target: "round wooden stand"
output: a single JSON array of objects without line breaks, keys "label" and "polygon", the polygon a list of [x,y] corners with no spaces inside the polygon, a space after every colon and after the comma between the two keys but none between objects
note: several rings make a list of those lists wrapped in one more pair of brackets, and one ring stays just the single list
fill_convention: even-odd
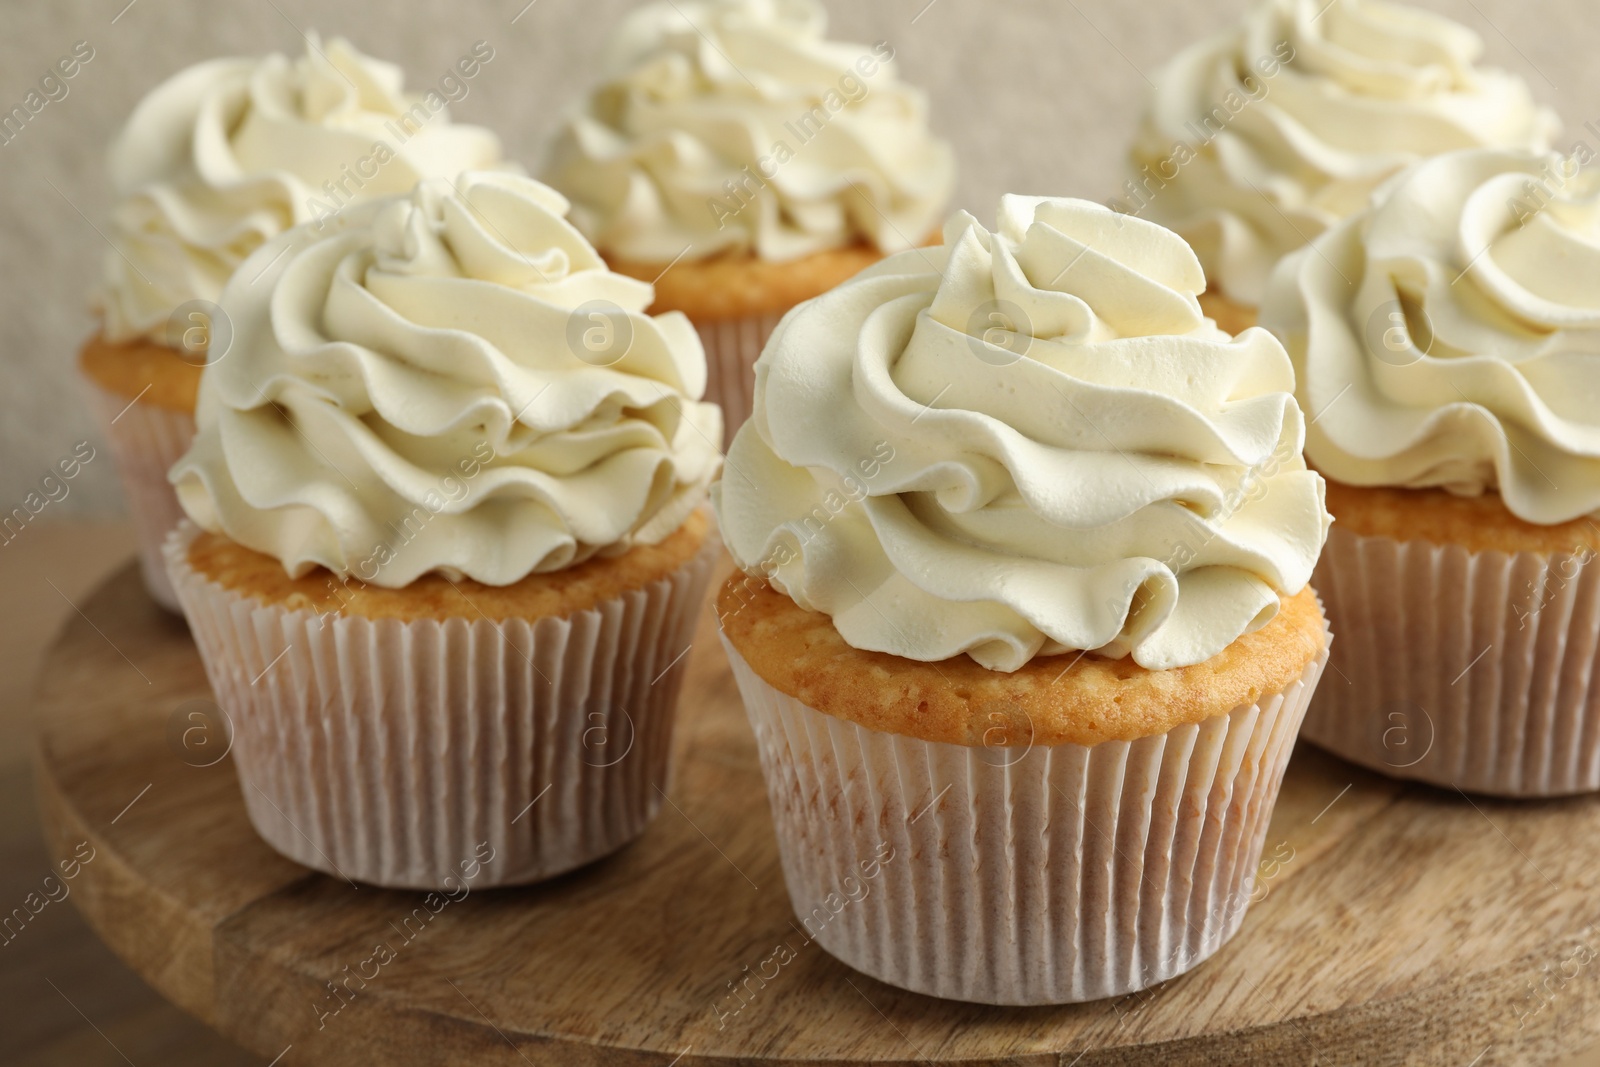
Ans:
[{"label": "round wooden stand", "polygon": [[[48,838],[57,859],[93,853],[74,878],[72,897],[108,944],[165,996],[280,1067],[314,1064],[463,1065],[961,1064],[965,1065],[1541,1063],[1600,1034],[1600,798],[1514,804],[1394,783],[1301,746],[1289,771],[1265,847],[1255,902],[1239,935],[1196,972],[1123,999],[1055,1008],[1003,1009],[940,1001],[896,990],[855,973],[797,934],[779,865],[753,742],[708,612],[692,652],[670,801],[642,839],[613,858],[535,889],[476,892],[431,914],[422,894],[379,890],[312,873],[278,856],[252,832],[219,725],[204,713],[210,690],[184,625],[150,604],[131,566],[99,590],[59,639],[41,674],[39,772]],[[797,956],[753,995],[730,990],[786,941]]]}]

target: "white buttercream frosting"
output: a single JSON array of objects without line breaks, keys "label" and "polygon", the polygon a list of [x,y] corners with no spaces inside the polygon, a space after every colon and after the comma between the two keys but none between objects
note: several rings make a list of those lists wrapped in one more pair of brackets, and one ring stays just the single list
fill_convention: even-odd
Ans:
[{"label": "white buttercream frosting", "polygon": [[944,227],[944,246],[898,254],[786,316],[758,362],[754,416],[737,434],[714,494],[728,547],[743,570],[766,577],[803,608],[826,612],[850,645],[927,662],[965,653],[991,669],[1014,671],[1035,656],[1087,650],[1160,669],[1202,662],[1275,616],[1281,599],[1306,585],[1327,533],[1322,481],[1300,457],[1303,429],[1288,356],[1271,334],[1257,328],[1231,338],[1203,316],[1197,298],[1207,283],[1193,251],[1171,231],[1083,200],[1003,197],[996,232],[959,212]]},{"label": "white buttercream frosting", "polygon": [[195,445],[170,473],[185,510],[198,524],[281,560],[292,576],[319,565],[391,588],[433,571],[499,585],[660,540],[678,528],[700,502],[720,463],[721,412],[704,402],[705,358],[692,324],[678,312],[648,317],[652,286],[609,271],[595,250],[563,217],[568,205],[557,193],[527,177],[471,172],[451,181],[426,180],[409,196],[357,206],[321,227],[309,223],[264,245],[229,284],[221,302],[235,332],[232,348],[205,369]]},{"label": "white buttercream frosting", "polygon": [[1160,74],[1133,153],[1136,186],[1128,202],[1143,216],[1176,229],[1194,244],[1212,284],[1238,303],[1257,306],[1276,260],[1367,205],[1374,189],[1396,172],[1426,156],[1469,147],[1548,149],[1560,125],[1554,114],[1536,104],[1527,84],[1509,73],[1476,65],[1484,47],[1476,33],[1442,16],[1384,0],[1264,0],[1239,25],[1183,51]]},{"label": "white buttercream frosting", "polygon": [[304,57],[222,58],[193,66],[162,83],[140,102],[111,149],[110,172],[118,200],[111,219],[102,304],[105,337],[116,342],[145,337],[162,343],[172,310],[191,300],[217,301],[232,271],[267,240],[289,228],[353,202],[406,193],[420,180],[498,165],[502,156],[499,139],[485,128],[452,123],[441,96],[406,94],[399,68],[361,54],[340,38],[319,46],[313,38]]},{"label": "white buttercream frosting", "polygon": [[545,179],[573,200],[573,221],[608,255],[646,263],[741,252],[780,262],[866,240],[887,254],[921,243],[939,223],[953,189],[953,152],[929,132],[925,96],[898,79],[891,46],[838,43],[825,39],[826,13],[817,0],[672,0],[642,6],[623,23],[610,46],[600,83],[572,116],[553,145]]},{"label": "white buttercream frosting", "polygon": [[1553,524],[1600,512],[1600,178],[1594,160],[1540,153],[1472,150],[1429,159],[1396,179],[1377,208],[1338,227],[1279,265],[1262,312],[1263,324],[1285,339],[1296,365],[1301,405],[1316,416],[1307,439],[1307,457],[1331,479],[1360,486],[1441,487],[1469,496],[1496,489],[1511,512],[1532,523]]}]

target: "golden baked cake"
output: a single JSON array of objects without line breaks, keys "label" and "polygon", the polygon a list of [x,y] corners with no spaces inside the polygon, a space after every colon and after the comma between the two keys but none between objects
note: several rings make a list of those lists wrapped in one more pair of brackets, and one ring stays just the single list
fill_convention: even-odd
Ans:
[{"label": "golden baked cake", "polygon": [[[256,831],[279,852],[309,867],[376,885],[431,890],[535,883],[612,853],[642,833],[661,805],[685,655],[720,547],[704,502],[719,465],[720,412],[699,399],[703,353],[682,315],[650,316],[651,286],[615,274],[564,218],[565,199],[527,176],[484,171],[420,183],[411,195],[349,208],[326,232],[312,225],[280,235],[244,264],[220,302],[240,328],[228,355],[205,370],[195,441],[170,473],[189,519],[164,545],[171,578],[222,707],[236,728],[232,753]],[[608,300],[628,345],[602,358],[582,346],[578,306]],[[441,307],[461,318],[448,354],[434,346]],[[336,285],[363,288],[341,316],[322,316]],[[540,234],[545,247],[514,244],[500,234]]]},{"label": "golden baked cake", "polygon": [[1329,528],[1321,478],[1307,467],[1290,358],[1266,330],[1230,335],[1204,314],[1205,275],[1193,250],[1175,233],[1082,200],[1005,196],[992,231],[964,212],[948,220],[940,247],[905,251],[789,313],[757,364],[757,413],[735,436],[713,498],[737,573],[718,596],[723,641],[756,735],[796,919],[872,858],[877,903],[806,932],[848,964],[887,983],[942,998],[1001,1004],[1063,1003],[1126,994],[1194,968],[1239,928],[1282,772],[1329,651],[1330,631],[1308,581]]},{"label": "golden baked cake", "polygon": [[1600,615],[1593,609],[1600,589],[1600,409],[1592,400],[1600,372],[1600,330],[1594,323],[1591,294],[1600,288],[1600,229],[1595,177],[1572,158],[1527,151],[1472,149],[1436,156],[1408,170],[1370,211],[1339,225],[1281,264],[1262,308],[1262,323],[1284,339],[1295,362],[1298,398],[1308,418],[1307,458],[1328,480],[1328,507],[1337,520],[1315,578],[1335,629],[1353,636],[1338,646],[1332,662],[1349,682],[1329,689],[1307,719],[1307,738],[1372,770],[1446,787],[1520,798],[1600,791]]}]

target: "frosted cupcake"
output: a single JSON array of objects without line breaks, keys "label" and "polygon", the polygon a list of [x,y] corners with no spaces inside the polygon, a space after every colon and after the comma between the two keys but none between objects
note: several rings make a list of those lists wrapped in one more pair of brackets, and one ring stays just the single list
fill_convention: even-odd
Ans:
[{"label": "frosted cupcake", "polygon": [[[101,330],[85,344],[79,360],[112,443],[141,545],[145,582],[158,602],[177,610],[159,550],[163,537],[182,516],[165,475],[195,434],[193,414],[202,365],[227,355],[233,327],[214,314],[224,286],[235,269],[268,239],[299,223],[326,218],[348,203],[408,192],[418,180],[497,164],[499,140],[483,128],[452,124],[440,93],[406,94],[399,69],[362,55],[340,38],[320,47],[313,41],[304,57],[228,58],[198,64],[163,82],[139,103],[111,149],[110,170],[117,201],[108,229]],[[494,53],[484,45],[462,60],[461,77],[474,76]]]},{"label": "frosted cupcake", "polygon": [[1329,506],[1338,520],[1315,580],[1344,639],[1334,660],[1342,674],[1324,688],[1307,721],[1307,737],[1347,758],[1384,772],[1466,790],[1517,796],[1600,790],[1600,688],[1593,683],[1600,650],[1600,525],[1600,182],[1586,166],[1597,157],[1585,148],[1578,157],[1476,149],[1426,161],[1393,182],[1380,207],[1333,230],[1279,266],[1263,309],[1263,322],[1285,339],[1296,364],[1300,402],[1312,416],[1307,457],[1329,480]]},{"label": "frosted cupcake", "polygon": [[783,312],[839,283],[882,256],[920,244],[933,235],[951,194],[954,170],[952,149],[929,133],[925,97],[898,79],[892,46],[838,43],[825,39],[826,11],[814,0],[683,0],[644,5],[624,21],[608,48],[600,81],[553,143],[545,179],[573,201],[573,222],[592,239],[616,270],[656,283],[656,311],[683,310],[700,331],[711,371],[708,398],[723,406],[729,436],[750,413],[753,363]]},{"label": "frosted cupcake", "polygon": [[1182,52],[1160,74],[1132,153],[1133,173],[1114,202],[1118,208],[1175,228],[1198,252],[1211,286],[1202,303],[1223,328],[1236,331],[1252,324],[1275,262],[1343,219],[1366,209],[1372,190],[1407,165],[1434,154],[1473,147],[1548,149],[1560,125],[1554,114],[1536,104],[1526,83],[1508,73],[1475,65],[1483,50],[1480,38],[1467,28],[1436,14],[1382,0],[1264,0],[1239,24]]},{"label": "frosted cupcake", "polygon": [[[1265,330],[1230,338],[1201,315],[1205,278],[1193,253],[1174,233],[1084,201],[1004,197],[995,233],[960,212],[945,225],[943,246],[896,255],[785,318],[757,365],[756,412],[735,438],[714,495],[727,544],[741,569],[719,594],[723,638],[757,736],[791,900],[808,934],[848,964],[890,984],[937,996],[1004,1005],[1078,1001],[1140,990],[1196,966],[1238,929],[1253,883],[1260,847],[1302,713],[1326,659],[1329,636],[1308,580],[1327,531],[1321,478],[1305,468],[1289,358]],[[871,867],[875,889],[814,929],[812,908]]]},{"label": "frosted cupcake", "polygon": [[[167,564],[220,704],[235,726],[234,756],[253,823],[270,845],[301,863],[348,879],[412,888],[450,888],[475,857],[476,887],[548,878],[617,849],[641,832],[662,799],[676,697],[705,584],[719,548],[702,500],[719,463],[720,413],[700,397],[705,363],[692,327],[681,315],[646,316],[650,286],[612,272],[564,218],[563,198],[525,176],[472,173],[423,183],[409,196],[350,209],[318,230],[309,225],[268,242],[234,277],[220,303],[237,331],[229,357],[205,368],[194,444],[171,474],[189,516],[165,542]],[[603,354],[582,342],[593,314],[606,316],[615,344]]]}]

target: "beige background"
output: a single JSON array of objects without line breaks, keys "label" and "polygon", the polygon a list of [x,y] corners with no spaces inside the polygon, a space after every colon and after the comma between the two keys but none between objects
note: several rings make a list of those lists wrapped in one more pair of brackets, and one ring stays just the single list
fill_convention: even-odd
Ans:
[{"label": "beige background", "polygon": [[[540,144],[587,76],[602,35],[633,0],[483,0],[372,1],[240,0],[205,4],[187,0],[107,0],[11,0],[0,35],[0,112],[17,105],[47,67],[82,39],[96,50],[62,101],[49,104],[16,140],[0,147],[0,238],[6,251],[0,285],[0,341],[6,384],[0,392],[0,511],[9,511],[77,441],[95,438],[73,370],[75,349],[92,325],[85,305],[109,246],[95,229],[109,207],[102,151],[138,97],[184,65],[217,55],[303,50],[301,29],[349,36],[361,49],[403,65],[412,86],[433,82],[477,39],[491,42],[497,55],[453,113],[499,130],[511,155],[536,168]],[[1119,183],[1122,157],[1153,72],[1173,52],[1237,15],[1244,0],[859,0],[827,0],[837,37],[894,44],[907,77],[931,92],[936,128],[956,144],[962,170],[956,203],[987,219],[1002,191],[1078,195],[1104,200]],[[1591,0],[1421,0],[1480,31],[1491,62],[1519,71],[1575,130],[1600,115],[1600,23]],[[92,463],[54,513],[111,514],[122,507],[112,465]]]}]

